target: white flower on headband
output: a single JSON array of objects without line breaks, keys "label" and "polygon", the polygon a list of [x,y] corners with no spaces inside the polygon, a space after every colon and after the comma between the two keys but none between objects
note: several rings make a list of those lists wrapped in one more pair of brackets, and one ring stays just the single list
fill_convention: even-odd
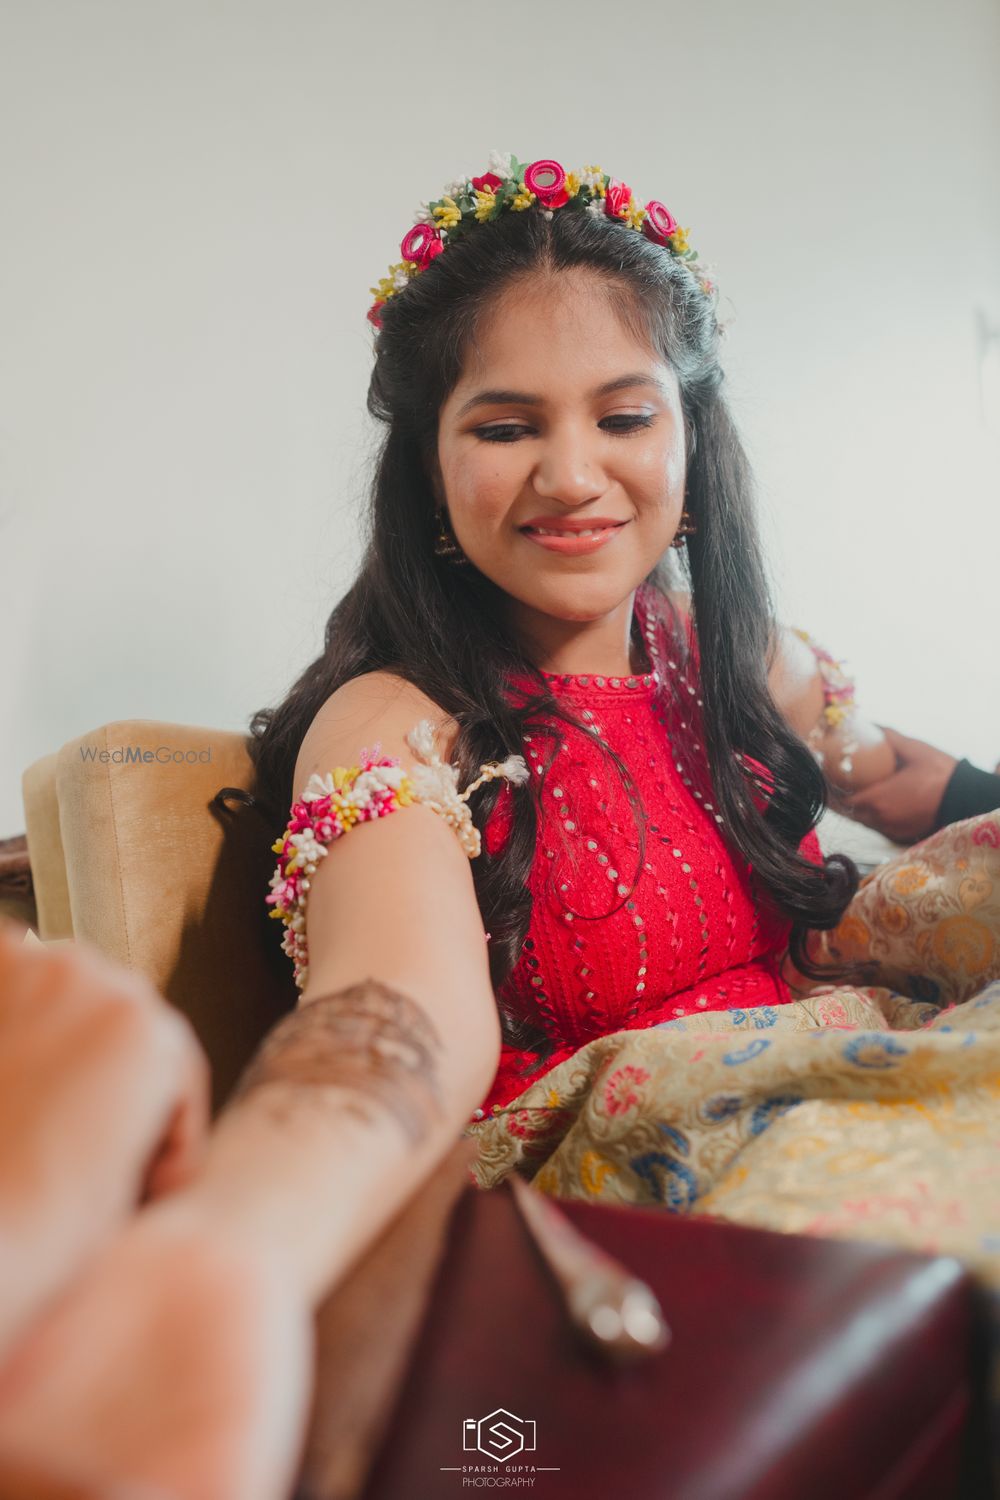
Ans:
[{"label": "white flower on headband", "polygon": [[421,201],[418,205],[417,209],[414,214],[414,223],[433,223],[433,215],[428,201]]},{"label": "white flower on headband", "polygon": [[513,176],[511,154],[494,150],[489,153],[488,170],[505,180],[509,179]]},{"label": "white flower on headband", "polygon": [[604,182],[604,173],[597,167],[589,166],[582,169],[578,175],[582,184],[594,190],[600,189]]},{"label": "white flower on headband", "polygon": [[469,179],[465,177],[459,179],[455,179],[445,187],[442,196],[456,198],[466,193],[469,186]]}]

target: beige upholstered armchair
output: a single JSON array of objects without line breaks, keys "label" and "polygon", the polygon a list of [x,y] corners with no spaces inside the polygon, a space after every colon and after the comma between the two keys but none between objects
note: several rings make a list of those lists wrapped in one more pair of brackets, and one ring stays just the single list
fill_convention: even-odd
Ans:
[{"label": "beige upholstered armchair", "polygon": [[265,897],[273,864],[267,833],[255,811],[212,802],[220,787],[249,787],[251,767],[243,736],[235,733],[142,720],[112,722],[34,763],[22,777],[27,838],[41,939],[88,939],[108,955],[144,973],[191,1020],[212,1063],[216,1104],[221,1104],[264,1031],[294,1003],[291,966],[275,943],[267,943]]}]

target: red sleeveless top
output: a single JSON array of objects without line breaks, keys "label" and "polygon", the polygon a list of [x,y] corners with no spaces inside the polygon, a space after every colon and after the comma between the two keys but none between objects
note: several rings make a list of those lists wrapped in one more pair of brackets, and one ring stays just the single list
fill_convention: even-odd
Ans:
[{"label": "red sleeveless top", "polygon": [[[785,1004],[793,997],[778,971],[792,924],[759,905],[749,864],[726,843],[715,807],[701,731],[697,644],[689,626],[687,651],[676,637],[668,608],[658,592],[645,585],[637,592],[636,607],[652,671],[630,678],[545,674],[553,691],[589,725],[592,735],[555,721],[566,742],[557,752],[548,734],[525,733],[523,750],[532,775],[539,776],[542,807],[530,879],[534,908],[519,960],[499,991],[499,998],[555,1040],[556,1048],[539,1068],[536,1053],[504,1045],[492,1087],[473,1119],[501,1109],[545,1072],[596,1037],[623,1029],[641,1029],[701,1011],[745,1009]],[[484,844],[491,854],[502,848],[509,827],[511,791],[508,783],[484,829]],[[619,754],[633,783],[631,801],[619,771],[593,741],[597,735]],[[811,830],[800,847],[805,857],[822,864],[819,843]],[[645,848],[640,858],[639,829],[645,812]],[[768,782],[767,772],[748,756],[744,760]],[[759,807],[766,803],[766,789],[753,793]]]}]

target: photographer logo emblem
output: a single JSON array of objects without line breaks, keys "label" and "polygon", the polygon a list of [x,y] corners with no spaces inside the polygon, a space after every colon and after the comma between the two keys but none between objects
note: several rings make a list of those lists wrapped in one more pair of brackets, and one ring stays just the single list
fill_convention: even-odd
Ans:
[{"label": "photographer logo emblem", "polygon": [[523,1452],[534,1452],[536,1445],[536,1421],[520,1418],[503,1408],[498,1408],[485,1417],[478,1419],[465,1419],[463,1427],[463,1447],[465,1451],[477,1451],[493,1460],[506,1463],[517,1457]]},{"label": "photographer logo emblem", "polygon": [[536,1423],[501,1407],[480,1418],[465,1418],[462,1424],[462,1448],[471,1460],[460,1465],[442,1465],[439,1471],[460,1474],[462,1488],[534,1488],[538,1475],[558,1471],[558,1466],[537,1464],[527,1459],[536,1450]]}]

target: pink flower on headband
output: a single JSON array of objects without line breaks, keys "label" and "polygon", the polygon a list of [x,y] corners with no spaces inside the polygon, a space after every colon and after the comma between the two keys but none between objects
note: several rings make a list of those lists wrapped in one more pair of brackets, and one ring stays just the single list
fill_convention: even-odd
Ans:
[{"label": "pink flower on headband", "polygon": [[554,209],[562,206],[568,202],[569,194],[566,188],[566,174],[564,168],[555,160],[540,160],[533,163],[525,170],[524,177],[525,186],[546,209]]},{"label": "pink flower on headband", "polygon": [[378,329],[382,328],[381,308],[384,304],[381,302],[376,302],[371,305],[368,310],[366,316],[369,321]]},{"label": "pink flower on headband", "polygon": [[444,246],[435,226],[425,223],[418,223],[411,228],[401,243],[400,252],[405,261],[416,263],[422,271],[439,254],[443,251]]},{"label": "pink flower on headband", "polygon": [[646,205],[646,215],[641,226],[644,234],[656,243],[664,245],[669,237],[677,230],[678,222],[659,200],[650,200]]},{"label": "pink flower on headband", "polygon": [[482,176],[470,178],[472,185],[477,192],[490,191],[495,191],[498,187],[502,186],[502,179],[494,173],[488,172]]},{"label": "pink flower on headband", "polygon": [[622,181],[612,178],[607,187],[605,195],[605,213],[610,217],[620,218],[624,217],[628,209],[632,196],[631,189]]}]

